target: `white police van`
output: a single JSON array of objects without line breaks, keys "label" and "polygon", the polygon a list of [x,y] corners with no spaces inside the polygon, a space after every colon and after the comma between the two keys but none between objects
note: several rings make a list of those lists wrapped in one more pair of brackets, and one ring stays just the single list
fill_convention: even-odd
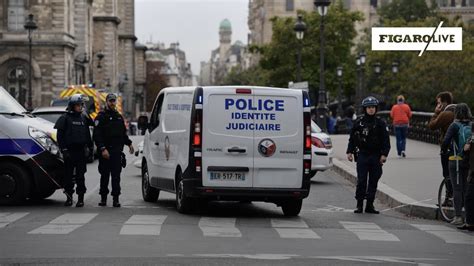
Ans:
[{"label": "white police van", "polygon": [[310,188],[311,152],[311,126],[309,98],[306,92],[299,90],[259,87],[230,87],[192,87],[164,88],[157,97],[144,139],[144,154],[142,164],[142,193],[145,201],[152,202],[157,201],[160,190],[176,193],[176,205],[179,212],[185,213],[195,209],[197,203],[205,203],[210,200],[249,201],[259,201],[272,202],[282,207],[284,214],[288,216],[298,215],[301,209],[302,200],[308,196]]},{"label": "white police van", "polygon": [[55,131],[51,122],[30,115],[4,88],[0,87],[0,205],[18,204],[28,198],[33,198],[40,199],[49,197],[59,188],[62,180],[63,170],[63,162],[60,156],[59,150],[55,140]]}]

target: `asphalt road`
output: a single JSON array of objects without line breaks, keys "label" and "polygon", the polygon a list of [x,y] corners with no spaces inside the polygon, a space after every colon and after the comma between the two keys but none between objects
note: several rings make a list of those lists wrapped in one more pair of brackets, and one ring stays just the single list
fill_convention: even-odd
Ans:
[{"label": "asphalt road", "polygon": [[131,164],[133,157],[129,157],[129,165],[124,171],[122,177],[122,208],[109,207],[99,207],[97,162],[89,165],[87,177],[88,191],[85,208],[63,207],[64,195],[59,191],[49,199],[39,202],[30,202],[22,206],[0,207],[0,264],[18,263],[41,264],[96,265],[100,264],[121,265],[161,264],[180,265],[246,265],[250,264],[269,265],[361,265],[385,263],[391,265],[419,264],[424,265],[474,265],[474,233],[461,233],[444,222],[412,219],[378,205],[383,212],[379,215],[361,214],[352,214],[354,188],[332,171],[317,174],[313,180],[310,197],[304,201],[303,209],[299,217],[290,219],[283,216],[280,208],[268,203],[256,203],[218,202],[209,204],[204,213],[195,215],[178,214],[174,207],[174,195],[162,192],[157,203],[147,203],[142,201],[140,171]]}]

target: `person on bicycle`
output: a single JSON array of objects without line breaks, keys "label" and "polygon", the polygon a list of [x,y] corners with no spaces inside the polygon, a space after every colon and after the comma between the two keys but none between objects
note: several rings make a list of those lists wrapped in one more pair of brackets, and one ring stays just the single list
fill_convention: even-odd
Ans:
[{"label": "person on bicycle", "polygon": [[465,159],[467,159],[464,150],[465,146],[470,139],[472,130],[471,121],[472,116],[468,105],[464,103],[459,103],[455,109],[455,119],[448,129],[441,147],[444,152],[450,147],[449,152],[449,173],[451,182],[453,189],[453,198],[455,213],[454,221],[450,222],[454,225],[462,225],[464,222],[462,215],[467,176],[469,168],[468,164]]},{"label": "person on bicycle", "polygon": [[[439,142],[441,146],[448,128],[454,120],[454,113],[455,105],[451,103],[453,103],[453,97],[451,92],[445,91],[446,92],[441,92],[436,96],[436,100],[437,104],[434,113],[429,122],[428,126],[430,130],[440,130],[440,137]],[[450,200],[453,196],[453,189],[451,185],[451,181],[449,179],[449,158],[448,160],[449,154],[441,152],[440,155],[441,158],[442,174],[446,184],[446,192],[445,201],[441,206],[447,206],[450,204]]]}]

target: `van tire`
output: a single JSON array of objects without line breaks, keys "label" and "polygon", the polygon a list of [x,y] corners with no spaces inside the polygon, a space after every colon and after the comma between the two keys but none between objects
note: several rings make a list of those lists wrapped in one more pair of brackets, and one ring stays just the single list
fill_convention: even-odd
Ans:
[{"label": "van tire", "polygon": [[151,186],[149,178],[148,170],[147,165],[145,161],[143,161],[142,164],[142,196],[145,202],[155,202],[157,201],[159,196],[160,190],[157,189]]},{"label": "van tire", "polygon": [[[0,195],[0,205],[12,205],[19,204],[25,201],[29,194],[31,187],[31,181],[28,172],[22,167],[17,164],[10,162],[2,162],[0,165],[0,187],[4,187],[5,191],[1,191],[6,195]],[[11,195],[7,188],[5,187],[7,184],[11,186]]]},{"label": "van tire", "polygon": [[282,210],[285,216],[290,217],[298,216],[301,210],[302,206],[302,199],[290,199],[281,204]]},{"label": "van tire", "polygon": [[184,184],[182,178],[182,174],[180,169],[179,168],[176,172],[176,178],[175,176],[176,183],[175,188],[176,186],[176,207],[179,213],[188,214],[189,212],[190,214],[193,209],[192,202],[191,198],[187,197],[184,192]]}]

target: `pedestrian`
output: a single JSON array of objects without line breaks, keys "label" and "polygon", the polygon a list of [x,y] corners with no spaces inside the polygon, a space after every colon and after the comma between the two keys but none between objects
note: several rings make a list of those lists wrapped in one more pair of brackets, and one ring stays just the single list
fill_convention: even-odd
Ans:
[{"label": "pedestrian", "polygon": [[464,201],[466,216],[465,223],[457,227],[458,229],[465,230],[474,231],[474,149],[473,145],[474,141],[474,127],[471,127],[471,138],[465,148],[465,152],[468,152],[469,170],[466,184],[466,188],[465,201]]},{"label": "pedestrian", "polygon": [[[440,130],[440,137],[439,142],[441,146],[448,128],[454,120],[454,116],[455,104],[453,104],[453,98],[452,93],[448,91],[444,91],[439,93],[436,97],[436,105],[434,113],[429,122],[428,126],[430,130]],[[442,173],[446,186],[446,193],[444,203],[443,201],[442,206],[450,206],[453,193],[453,189],[449,177],[449,158],[448,152],[444,153],[441,150],[440,157],[441,159]]]},{"label": "pedestrian", "polygon": [[57,131],[57,138],[59,147],[63,156],[65,169],[64,182],[65,193],[67,198],[64,206],[72,206],[73,202],[74,185],[73,178],[75,179],[76,187],[76,192],[78,196],[76,207],[84,207],[84,194],[86,193],[85,178],[85,174],[87,170],[86,164],[88,156],[93,150],[93,143],[91,137],[89,127],[93,124],[90,119],[83,111],[83,106],[86,98],[80,94],[73,94],[68,103],[67,112],[59,117],[55,124]]},{"label": "pedestrian", "polygon": [[108,183],[111,176],[113,203],[113,207],[120,207],[119,196],[121,193],[120,180],[120,176],[122,165],[124,159],[123,149],[125,144],[129,147],[129,151],[132,155],[134,151],[132,143],[126,132],[126,128],[123,116],[116,110],[117,95],[110,93],[106,96],[106,104],[105,109],[98,114],[95,120],[94,135],[94,140],[100,154],[98,170],[101,176],[100,181],[100,191],[101,199],[98,206],[107,206],[107,195],[109,194]]},{"label": "pedestrian", "polygon": [[447,151],[450,146],[448,159],[449,161],[449,170],[450,178],[453,189],[453,198],[455,213],[455,217],[451,223],[454,225],[462,225],[464,222],[462,215],[462,209],[464,204],[464,200],[467,176],[469,168],[466,162],[467,158],[464,153],[464,148],[471,136],[472,129],[471,120],[472,116],[468,105],[464,103],[456,104],[455,113],[455,119],[448,129],[442,144],[442,150]]},{"label": "pedestrian", "polygon": [[412,115],[411,109],[409,105],[405,103],[405,99],[403,95],[399,95],[397,98],[397,102],[391,109],[390,116],[391,116],[396,137],[397,149],[397,153],[399,157],[406,158],[406,140],[408,132],[409,125],[410,119]]},{"label": "pedestrian", "polygon": [[355,197],[357,201],[357,209],[353,212],[358,213],[363,213],[363,200],[367,200],[365,211],[367,213],[379,214],[373,205],[379,179],[382,175],[382,165],[386,162],[390,149],[389,129],[384,121],[376,116],[379,102],[375,97],[369,96],[362,101],[362,107],[365,114],[356,120],[350,134],[347,150],[347,157],[349,161],[355,160],[357,164],[357,184]]}]

